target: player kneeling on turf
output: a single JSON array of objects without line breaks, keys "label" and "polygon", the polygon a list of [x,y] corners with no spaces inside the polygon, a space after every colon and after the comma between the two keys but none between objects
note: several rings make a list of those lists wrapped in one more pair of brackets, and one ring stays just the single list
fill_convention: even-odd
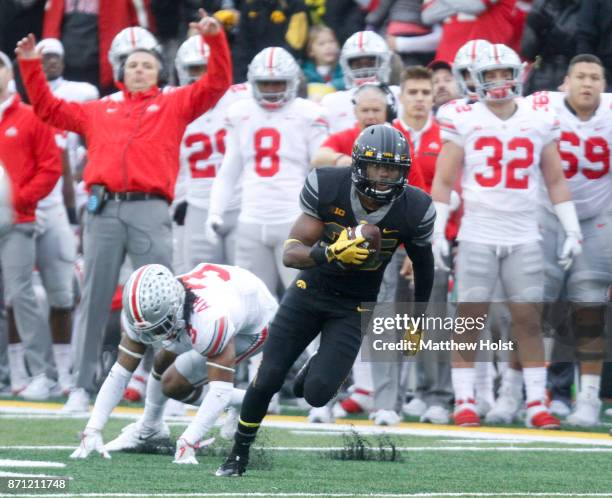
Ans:
[{"label": "player kneeling on turf", "polygon": [[[203,436],[209,431],[220,414],[229,406],[240,406],[245,390],[234,389],[234,366],[259,351],[267,338],[267,325],[277,310],[277,303],[262,281],[246,270],[237,267],[202,263],[188,273],[176,277],[164,266],[154,264],[142,266],[132,274],[123,291],[122,334],[118,358],[100,389],[92,414],[82,435],[81,445],[72,453],[71,458],[86,458],[93,450],[110,459],[109,451],[131,449],[169,438],[169,428],[161,421],[167,397],[200,406],[194,419],[177,441],[175,463],[198,464],[194,454]],[[125,427],[119,437],[104,446],[101,433],[113,409],[119,402],[131,376],[140,362],[147,344],[160,344],[148,382],[144,413],[140,420]]]}]

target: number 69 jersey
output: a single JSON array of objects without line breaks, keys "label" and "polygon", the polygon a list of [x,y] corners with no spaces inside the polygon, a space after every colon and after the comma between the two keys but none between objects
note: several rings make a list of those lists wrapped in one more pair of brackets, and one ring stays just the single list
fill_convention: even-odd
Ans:
[{"label": "number 69 jersey", "polygon": [[[195,294],[195,300],[187,305],[191,307],[189,325],[186,330],[179,332],[176,339],[163,341],[161,347],[178,355],[193,349],[203,356],[214,356],[219,354],[227,345],[231,339],[235,337],[236,357],[236,364],[259,351],[263,345],[267,336],[267,327],[277,310],[278,304],[263,282],[249,271],[233,266],[202,263],[188,273],[178,276],[185,286]],[[123,327],[130,339],[137,341],[139,339],[129,332],[129,328]]]},{"label": "number 69 jersey", "polygon": [[559,123],[553,109],[535,109],[524,99],[516,99],[517,110],[508,120],[501,120],[481,102],[444,107],[443,115],[439,117],[442,139],[451,141],[464,149],[464,167],[462,177],[462,185],[465,210],[458,238],[460,240],[500,245],[515,245],[539,240],[537,221],[533,213],[538,201],[539,184],[541,180],[540,169],[540,160],[542,149],[559,138]]},{"label": "number 69 jersey", "polygon": [[227,153],[241,163],[243,176],[243,187],[240,221],[249,223],[268,224],[292,222],[300,213],[298,199],[305,178],[310,170],[311,158],[327,135],[328,128],[323,108],[316,104],[301,98],[297,98],[277,110],[265,110],[252,98],[232,105],[227,117],[228,146],[237,148]]},{"label": "number 69 jersey", "polygon": [[[612,201],[612,172],[610,166],[610,144],[612,140],[612,94],[602,94],[600,104],[593,116],[587,121],[580,120],[565,103],[565,94],[560,92],[537,92],[527,98],[534,107],[552,108],[559,118],[561,131],[559,149],[566,179],[580,220],[585,220],[606,212],[610,208]],[[542,191],[540,197],[542,204],[552,212],[552,207],[546,191]]]},{"label": "number 69 jersey", "polygon": [[[186,179],[186,200],[191,204],[203,209],[208,209],[210,193],[214,179],[221,166],[226,149],[225,144],[227,131],[225,127],[225,120],[229,107],[237,101],[247,98],[251,95],[250,85],[246,84],[238,84],[230,87],[214,107],[189,124],[184,133],[180,148],[180,155],[181,173]],[[238,209],[240,201],[240,195],[233,195],[233,201],[227,209]]]}]

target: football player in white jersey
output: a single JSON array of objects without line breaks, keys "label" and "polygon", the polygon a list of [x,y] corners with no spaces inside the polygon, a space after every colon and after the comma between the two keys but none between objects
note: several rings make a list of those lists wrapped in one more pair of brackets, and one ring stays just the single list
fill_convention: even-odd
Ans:
[{"label": "football player in white jersey", "polygon": [[[610,149],[612,141],[612,108],[609,95],[602,94],[606,86],[604,69],[599,58],[589,54],[580,54],[570,61],[565,81],[566,93],[554,92],[539,92],[528,98],[534,107],[549,108],[556,112],[560,120],[561,136],[559,147],[566,178],[575,204],[583,236],[582,253],[575,258],[569,267],[556,264],[557,256],[562,251],[563,231],[547,198],[542,194],[539,218],[545,261],[545,301],[554,303],[563,295],[563,300],[572,304],[571,320],[576,340],[576,356],[580,363],[580,389],[573,412],[566,418],[569,424],[583,426],[592,426],[598,424],[601,407],[599,396],[602,367],[605,355],[604,331],[608,288],[612,283],[612,221],[609,214],[612,203],[612,172],[610,168]],[[563,319],[569,319],[569,313],[563,313]]]},{"label": "football player in white jersey", "polygon": [[321,106],[296,96],[299,68],[292,56],[280,47],[269,47],[257,54],[249,66],[248,79],[252,89],[252,98],[235,103],[229,109],[226,122],[226,152],[221,169],[213,183],[206,229],[211,240],[224,231],[223,217],[230,205],[236,184],[242,179],[241,208],[236,236],[236,265],[247,269],[259,276],[274,294],[280,281],[287,288],[296,274],[295,270],[284,266],[282,262],[283,246],[293,222],[300,214],[298,199],[302,185],[311,168],[311,159],[327,135],[327,121]]},{"label": "football player in white jersey", "polygon": [[[444,144],[438,160],[432,192],[438,216],[434,231],[433,254],[441,267],[450,250],[444,232],[449,212],[449,199],[456,175],[463,165],[462,183],[464,214],[458,238],[459,244],[456,278],[460,317],[485,317],[496,283],[501,282],[512,316],[512,334],[517,343],[525,381],[527,400],[526,425],[542,428],[559,428],[559,421],[550,414],[545,403],[546,372],[540,326],[541,304],[543,293],[543,264],[535,211],[540,180],[544,182],[555,211],[565,229],[565,238],[559,260],[565,266],[580,253],[582,236],[575,208],[564,176],[558,151],[559,125],[555,113],[536,110],[520,96],[523,65],[515,52],[506,46],[500,44],[490,46],[480,54],[471,69],[479,99],[477,103],[456,105],[454,114],[448,113],[440,123]],[[456,425],[480,425],[474,401],[474,355],[454,351],[452,377],[456,403],[454,417]],[[454,341],[476,341],[474,332],[469,337],[455,336]]]},{"label": "football player in white jersey", "polygon": [[[231,199],[223,217],[222,228],[215,240],[209,240],[202,229],[207,219],[212,184],[222,163],[225,152],[225,139],[227,132],[225,120],[229,107],[235,102],[251,96],[249,84],[238,84],[232,86],[213,108],[188,125],[183,138],[180,151],[181,170],[186,178],[186,194],[187,210],[185,220],[184,249],[184,263],[191,267],[202,261],[231,264],[234,262],[235,234],[240,204],[240,190],[238,181],[230,195]],[[187,85],[197,80],[206,70],[210,50],[200,36],[193,36],[186,40],[178,50],[175,63],[180,85]]]},{"label": "football player in white jersey", "polygon": [[[36,211],[36,265],[40,274],[50,308],[49,321],[53,342],[53,354],[58,372],[58,381],[63,392],[67,394],[71,386],[71,349],[72,311],[75,304],[74,287],[74,265],[76,258],[76,240],[71,225],[78,225],[75,205],[65,205],[65,200],[74,202],[73,164],[71,158],[75,157],[80,140],[77,134],[71,132],[66,134],[58,130],[56,141],[63,153],[63,174],[50,194],[38,203]],[[64,50],[60,40],[48,38],[40,41],[37,46],[43,57],[43,68],[51,91],[56,95],[66,100],[83,102],[97,99],[99,95],[97,88],[86,82],[67,81],[62,76]],[[34,391],[35,386],[31,385],[28,389]]]},{"label": "football player in white jersey", "polygon": [[[121,319],[122,335],[118,358],[101,388],[90,418],[82,435],[81,445],[72,453],[71,458],[86,458],[93,450],[110,459],[109,451],[136,448],[143,444],[167,439],[170,431],[161,418],[168,397],[200,406],[195,417],[177,442],[176,463],[196,464],[195,453],[199,443],[223,411],[229,406],[240,406],[245,391],[234,388],[235,366],[261,349],[267,337],[267,327],[279,306],[262,281],[248,271],[237,267],[202,263],[188,273],[175,277],[165,266],[153,264],[141,267],[132,274],[125,286]],[[144,414],[138,421],[125,427],[119,437],[104,446],[101,433],[112,411],[121,399],[124,389],[142,357],[148,344],[160,344],[148,382]]]},{"label": "football player in white jersey", "polygon": [[[320,104],[326,109],[329,122],[330,133],[336,133],[354,126],[356,122],[353,99],[356,89],[363,84],[380,84],[387,85],[391,69],[390,61],[391,53],[384,39],[373,31],[359,31],[348,38],[342,48],[339,61],[343,71],[347,90],[332,93],[323,97]],[[397,107],[399,92],[399,87],[394,85],[389,87],[390,93],[389,98],[391,107]]]}]

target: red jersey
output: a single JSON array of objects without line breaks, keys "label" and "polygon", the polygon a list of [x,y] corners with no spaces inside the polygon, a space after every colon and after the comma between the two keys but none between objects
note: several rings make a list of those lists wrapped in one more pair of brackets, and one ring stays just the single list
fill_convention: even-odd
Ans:
[{"label": "red jersey", "polygon": [[12,197],[16,223],[29,223],[35,221],[35,210],[38,202],[49,194],[61,176],[62,170],[62,164],[60,152],[56,144],[53,129],[47,126],[38,119],[30,106],[23,103],[18,95],[14,95],[9,105],[0,116],[0,160],[3,164],[11,180]]},{"label": "red jersey", "polygon": [[93,184],[103,184],[112,192],[122,192],[133,191],[160,195],[172,201],[179,168],[179,149],[186,125],[214,106],[230,86],[232,79],[232,65],[225,35],[222,30],[218,35],[204,37],[211,50],[208,72],[194,84],[164,92],[155,87],[145,92],[131,93],[124,89],[119,98],[111,96],[88,102],[68,102],[54,96],[49,89],[39,59],[19,61],[24,83],[36,114],[46,122],[60,129],[73,131],[85,137],[88,147],[88,162],[84,171],[84,180],[88,188]]}]

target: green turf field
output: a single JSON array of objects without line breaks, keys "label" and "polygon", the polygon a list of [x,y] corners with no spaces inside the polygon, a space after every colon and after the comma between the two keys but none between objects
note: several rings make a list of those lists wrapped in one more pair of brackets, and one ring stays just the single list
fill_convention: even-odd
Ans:
[{"label": "green turf field", "polygon": [[[258,441],[261,448],[254,453],[252,469],[242,478],[217,478],[212,475],[227,451],[229,443],[219,439],[200,456],[198,466],[179,466],[173,463],[171,454],[139,454],[113,453],[113,460],[105,460],[96,455],[81,461],[70,460],[71,447],[78,445],[77,434],[84,426],[85,419],[69,419],[50,414],[5,413],[0,402],[0,476],[15,474],[66,476],[71,478],[68,490],[62,495],[129,496],[332,496],[612,496],[612,439],[606,433],[577,434],[561,431],[554,434],[508,428],[480,434],[449,428],[441,434],[433,436],[420,424],[401,424],[410,434],[348,436],[329,426],[294,424],[284,428],[266,427]],[[342,448],[349,448],[363,437],[365,445],[352,453],[379,455],[382,447],[385,459],[391,458],[394,446],[400,461],[369,461],[341,460]],[[132,420],[113,418],[104,432],[105,441],[109,441]],[[171,424],[172,437],[177,437],[186,425],[184,421]],[[20,491],[21,496],[40,496],[48,491],[35,493]],[[362,422],[354,428],[361,430],[374,428]],[[55,467],[41,467],[35,462],[47,462]],[[24,464],[15,461],[37,461]],[[534,435],[543,440],[531,440]]]}]

